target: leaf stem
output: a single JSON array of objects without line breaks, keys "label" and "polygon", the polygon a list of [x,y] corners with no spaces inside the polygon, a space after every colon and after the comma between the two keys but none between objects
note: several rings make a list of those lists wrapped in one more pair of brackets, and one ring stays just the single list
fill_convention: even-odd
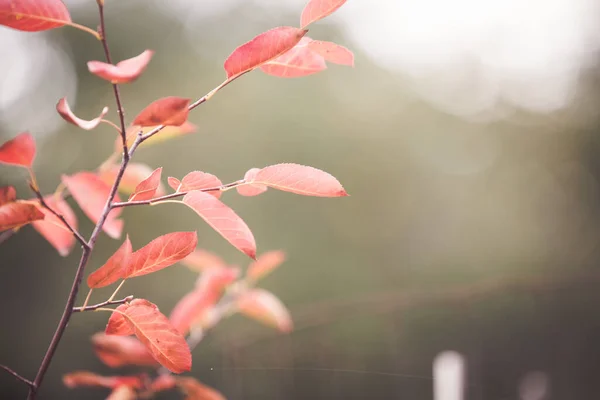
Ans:
[{"label": "leaf stem", "polygon": [[133,300],[134,296],[130,295],[120,300],[109,300],[93,305],[81,307],[73,307],[73,313],[78,312],[104,310],[108,310],[113,311],[112,309],[108,309],[102,308],[108,305],[118,305],[122,304],[127,303]]},{"label": "leaf stem", "polygon": [[91,287],[87,295],[82,307],[80,308],[85,309],[91,297],[93,290]]},{"label": "leaf stem", "polygon": [[115,290],[111,296],[108,300],[108,302],[111,302],[117,294],[118,292],[122,287],[126,281],[125,279],[121,281],[121,282]]},{"label": "leaf stem", "polygon": [[12,375],[17,379],[21,381],[31,387],[35,384],[31,381],[25,378],[10,368],[4,365],[0,364],[0,368],[4,370]]}]

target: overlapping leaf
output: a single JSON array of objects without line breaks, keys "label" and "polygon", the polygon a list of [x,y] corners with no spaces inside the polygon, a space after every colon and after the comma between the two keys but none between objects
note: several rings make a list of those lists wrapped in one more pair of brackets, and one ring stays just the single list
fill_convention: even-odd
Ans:
[{"label": "overlapping leaf", "polygon": [[147,366],[154,367],[158,365],[157,361],[155,360],[145,346],[137,339],[133,337],[125,336],[106,335],[105,333],[96,333],[92,338],[93,349],[100,360],[110,367],[115,368],[128,365]]},{"label": "overlapping leaf", "polygon": [[256,243],[251,231],[246,224],[235,212],[212,195],[199,191],[192,191],[185,195],[182,202],[197,213],[207,223],[230,243],[235,247],[252,258],[255,258],[256,252]]},{"label": "overlapping leaf", "polygon": [[146,50],[138,56],[120,62],[114,65],[99,61],[90,61],[87,63],[88,69],[91,73],[114,84],[119,84],[132,82],[138,78],[143,73],[151,59],[154,53],[152,50]]},{"label": "overlapping leaf", "polygon": [[158,237],[143,247],[132,254],[129,264],[125,273],[124,278],[130,278],[145,275],[162,269],[172,265],[183,259],[195,250],[197,243],[197,237],[196,232],[174,232]]},{"label": "overlapping leaf", "polygon": [[203,249],[196,249],[180,262],[192,270],[199,272],[202,272],[208,269],[217,268],[221,268],[226,267],[226,264],[221,257],[213,253]]},{"label": "overlapping leaf", "polygon": [[63,26],[67,23],[71,22],[71,18],[67,8],[61,0],[0,0],[0,24],[17,30],[33,32],[47,30]]},{"label": "overlapping leaf", "polygon": [[[264,192],[268,189],[266,185],[247,183],[249,184],[245,184],[237,186],[236,189],[239,194],[243,196],[255,196],[260,194]],[[261,170],[258,168],[252,168],[245,173],[244,180],[246,182],[253,182],[257,174]]]},{"label": "overlapping leaf", "polygon": [[278,329],[283,332],[288,332],[292,330],[293,326],[291,318],[287,309],[279,299],[272,293],[262,289],[254,289],[241,295],[237,301],[237,307],[241,313]]},{"label": "overlapping leaf", "polygon": [[104,265],[89,275],[87,283],[90,288],[99,288],[107,286],[115,282],[123,277],[129,264],[132,253],[132,246],[128,236],[127,236],[125,241],[119,248],[107,261]]},{"label": "overlapping leaf", "polygon": [[132,335],[135,333],[132,325],[123,315],[129,307],[129,303],[124,303],[115,309],[116,311],[112,313],[108,321],[105,331],[106,335],[112,335],[127,336]]},{"label": "overlapping leaf", "polygon": [[332,42],[314,40],[308,43],[309,49],[320,55],[327,61],[338,64],[350,66],[354,66],[354,54],[348,49],[342,46]]},{"label": "overlapping leaf", "polygon": [[103,376],[87,371],[75,371],[77,372],[70,373],[63,376],[63,382],[67,387],[72,388],[84,386],[115,388],[121,386],[125,386],[138,388],[142,388],[142,382],[139,376]]},{"label": "overlapping leaf", "polygon": [[303,37],[301,41],[293,48],[275,59],[266,63],[260,67],[262,71],[270,75],[286,78],[291,78],[307,76],[320,72],[328,68],[323,57],[309,48],[309,45],[313,40],[307,37]]},{"label": "overlapping leaf", "polygon": [[24,202],[17,201],[6,203],[0,206],[0,232],[9,229],[15,229],[35,221],[44,219],[44,213],[41,212],[36,205]]},{"label": "overlapping leaf", "polygon": [[301,27],[304,28],[310,24],[326,17],[334,12],[344,4],[347,0],[310,0],[303,10],[301,17]]},{"label": "overlapping leaf", "polygon": [[[180,186],[174,190],[181,192],[186,192],[194,190],[208,189],[222,187],[222,183],[219,178],[209,173],[198,171],[193,171],[184,176],[180,182]],[[212,195],[217,198],[220,198],[221,194],[221,190],[213,190],[205,192]]]},{"label": "overlapping leaf", "polygon": [[285,261],[285,253],[282,251],[270,251],[260,255],[247,269],[246,275],[250,280],[255,281],[267,275]]},{"label": "overlapping leaf", "polygon": [[229,79],[256,68],[267,62],[278,57],[294,47],[306,33],[308,31],[292,27],[278,27],[260,34],[248,42],[235,49],[223,64]]},{"label": "overlapping leaf", "polygon": [[149,200],[155,197],[157,191],[161,183],[162,166],[153,171],[150,175],[140,182],[136,187],[133,194],[130,196],[129,201],[138,201]]},{"label": "overlapping leaf", "polygon": [[[45,215],[44,219],[33,222],[33,226],[58,252],[62,256],[68,255],[72,249],[76,241],[73,234],[63,223],[60,219],[44,207],[40,206],[37,208]],[[51,195],[44,198],[46,204],[55,211],[63,216],[70,225],[76,230],[78,226],[77,217],[67,202],[62,197]]]},{"label": "overlapping leaf", "polygon": [[0,146],[0,163],[15,165],[25,167],[31,167],[35,158],[36,152],[36,146],[34,138],[27,132],[22,132],[14,138],[6,142]]},{"label": "overlapping leaf", "polygon": [[[124,173],[119,186],[119,192],[125,194],[129,195],[133,193],[138,185],[147,177],[152,174],[153,170],[151,167],[145,164],[141,163],[130,162],[127,167]],[[112,164],[108,164],[101,167],[98,172],[98,176],[108,185],[112,185],[114,182],[118,173],[120,166]],[[165,188],[160,182],[155,192],[155,196],[161,196],[165,194]]]},{"label": "overlapping leaf", "polygon": [[132,125],[144,127],[161,125],[170,126],[180,126],[186,122],[189,112],[190,99],[172,96],[159,99],[153,102],[149,105],[137,115],[132,124]]},{"label": "overlapping leaf", "polygon": [[61,98],[56,106],[57,111],[62,118],[66,121],[82,129],[87,130],[91,130],[95,128],[101,121],[108,111],[108,107],[104,107],[99,116],[91,120],[84,120],[79,118],[73,113],[68,104],[66,98]]}]

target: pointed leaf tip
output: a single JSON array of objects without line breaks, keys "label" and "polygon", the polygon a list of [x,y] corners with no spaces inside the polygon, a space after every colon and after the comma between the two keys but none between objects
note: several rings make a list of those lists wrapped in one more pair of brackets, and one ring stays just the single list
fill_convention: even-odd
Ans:
[{"label": "pointed leaf tip", "polygon": [[33,162],[36,154],[36,145],[33,136],[27,132],[23,132],[0,146],[0,163],[20,166],[28,168],[32,167]]},{"label": "pointed leaf tip", "polygon": [[88,69],[91,73],[114,84],[119,84],[133,82],[144,72],[154,53],[152,50],[146,50],[137,56],[120,62],[114,65],[99,61],[90,61],[87,63]]},{"label": "pointed leaf tip", "polygon": [[162,166],[153,171],[150,175],[140,182],[136,187],[133,194],[130,196],[129,201],[138,201],[149,200],[154,198],[161,183]]},{"label": "pointed leaf tip", "polygon": [[268,186],[280,190],[308,196],[325,197],[344,197],[348,195],[344,188],[337,179],[328,173],[312,167],[295,164],[286,163],[269,166],[261,169],[256,175],[254,179],[254,183]]},{"label": "pointed leaf tip", "polygon": [[301,27],[304,28],[310,24],[326,17],[334,12],[347,2],[344,0],[310,0],[305,7],[301,15]]},{"label": "pointed leaf tip", "polygon": [[87,280],[87,283],[90,288],[99,288],[107,286],[115,282],[123,277],[131,259],[132,251],[132,246],[128,236],[126,236],[126,239],[116,252],[109,258],[105,264],[90,274]]},{"label": "pointed leaf tip", "polygon": [[300,41],[296,46],[287,52],[263,65],[260,67],[263,72],[273,76],[285,78],[294,78],[308,76],[326,70],[327,66],[324,58],[320,54],[310,49],[309,44],[313,40],[305,36]]},{"label": "pointed leaf tip", "polygon": [[66,121],[82,129],[87,130],[91,130],[98,126],[102,119],[108,111],[108,107],[104,107],[99,116],[91,120],[84,120],[77,117],[72,111],[65,97],[59,100],[56,106],[56,109],[60,116]]}]

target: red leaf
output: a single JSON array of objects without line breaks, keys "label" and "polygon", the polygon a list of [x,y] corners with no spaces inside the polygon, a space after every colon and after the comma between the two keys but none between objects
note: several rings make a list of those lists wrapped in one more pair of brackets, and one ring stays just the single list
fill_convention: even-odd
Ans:
[{"label": "red leaf", "polygon": [[[134,389],[130,386],[126,384],[122,384],[116,387],[106,399],[107,400],[135,400],[138,398],[137,394]],[[141,382],[140,385],[141,387]]]},{"label": "red leaf", "polygon": [[135,338],[126,336],[107,335],[103,333],[98,333],[92,336],[92,341],[95,353],[107,366],[114,368],[127,365],[149,366],[153,367],[158,364],[141,342]]},{"label": "red leaf", "polygon": [[30,223],[34,221],[44,219],[44,213],[41,212],[36,205],[18,201],[4,204],[0,206],[0,232],[5,230],[17,228]]},{"label": "red leaf", "polygon": [[310,24],[314,22],[324,18],[334,12],[344,4],[347,0],[310,0],[303,10],[301,17],[301,27],[304,28]]},{"label": "red leaf", "polygon": [[[198,171],[194,171],[187,174],[181,181],[181,186],[178,191],[181,192],[188,192],[188,191],[205,189],[214,188],[222,186],[222,182],[215,176],[209,173]],[[217,198],[220,198],[221,194],[222,194],[220,190],[213,190],[205,192],[212,195]]]},{"label": "red leaf", "polygon": [[203,272],[195,289],[184,296],[175,306],[170,315],[169,319],[174,327],[182,334],[187,334],[191,326],[197,319],[201,318],[203,314],[219,300],[224,289],[238,278],[239,274],[239,270],[235,268],[214,268]]},{"label": "red leaf", "polygon": [[333,63],[350,66],[354,67],[354,54],[348,49],[340,45],[336,44],[332,42],[324,41],[312,40],[308,45],[309,48],[320,55],[326,60]]},{"label": "red leaf", "polygon": [[[77,203],[92,222],[97,223],[104,209],[105,205],[110,193],[111,187],[100,179],[95,173],[83,171],[71,176],[62,175],[62,180]],[[117,219],[123,209],[117,208],[110,211],[103,227],[104,232],[114,239],[119,238],[121,234],[124,221]],[[114,201],[119,202],[120,200],[118,194],[114,196]]]},{"label": "red leaf", "polygon": [[140,249],[133,253],[124,278],[130,278],[145,275],[162,269],[172,265],[189,255],[195,248],[197,244],[197,237],[196,232],[174,232],[158,237]]},{"label": "red leaf", "polygon": [[190,269],[195,271],[202,272],[208,269],[217,268],[221,268],[226,267],[226,263],[217,255],[208,251],[201,249],[196,249],[184,259],[180,261]]},{"label": "red leaf", "polygon": [[178,386],[187,394],[185,400],[227,400],[221,393],[214,389],[199,382],[194,378],[188,377],[178,378],[177,381]]},{"label": "red leaf", "polygon": [[261,254],[248,268],[246,274],[247,277],[252,280],[255,281],[265,276],[280,265],[281,263],[285,261],[285,253],[282,251],[272,251]]},{"label": "red leaf", "polygon": [[267,62],[278,57],[295,46],[306,33],[308,31],[292,27],[278,27],[260,34],[248,42],[235,49],[227,59],[224,64],[228,80],[232,78],[256,68]]},{"label": "red leaf", "polygon": [[73,113],[68,104],[66,98],[61,98],[56,106],[57,111],[64,120],[85,130],[91,130],[95,128],[101,121],[108,111],[108,107],[104,107],[102,111],[99,116],[91,120],[84,120],[79,118]]},{"label": "red leaf", "polygon": [[157,392],[169,390],[175,387],[177,381],[175,377],[171,375],[160,375],[150,384],[150,391]]},{"label": "red leaf", "polygon": [[317,53],[311,50],[308,46],[312,39],[304,37],[294,48],[275,59],[261,66],[262,71],[270,75],[286,78],[291,78],[307,76],[320,72],[328,68],[323,57]]},{"label": "red leaf", "polygon": [[172,97],[164,97],[153,102],[149,105],[137,115],[132,124],[138,126],[144,127],[161,125],[170,126],[180,126],[186,122],[189,112],[190,99],[171,96]]},{"label": "red leaf", "polygon": [[87,283],[90,288],[99,288],[107,286],[115,282],[123,277],[127,267],[128,267],[132,253],[132,246],[128,236],[127,236],[125,241],[119,248],[107,261],[103,266],[90,274],[87,280]]},{"label": "red leaf", "polygon": [[237,306],[240,312],[248,316],[278,329],[283,332],[288,332],[292,330],[293,326],[291,318],[287,309],[275,295],[268,291],[261,289],[255,289],[241,295],[238,299]]},{"label": "red leaf", "polygon": [[252,258],[255,258],[256,252],[256,245],[252,233],[246,224],[234,211],[210,194],[198,191],[191,191],[183,199],[183,203],[195,211],[201,218],[235,247]]},{"label": "red leaf", "polygon": [[91,73],[114,84],[129,83],[135,80],[144,72],[154,53],[152,50],[146,50],[138,56],[124,60],[114,65],[98,61],[91,61],[87,63],[88,69]]},{"label": "red leaf", "polygon": [[63,26],[71,21],[70,15],[64,3],[60,0],[20,0],[16,1],[6,0],[0,0],[0,25],[4,25],[17,30],[33,32],[47,30]]},{"label": "red leaf", "polygon": [[16,191],[14,187],[12,186],[3,186],[5,187],[0,187],[0,206],[5,204],[7,203],[14,202],[16,199]]},{"label": "red leaf", "polygon": [[35,158],[36,148],[35,140],[33,138],[28,132],[22,132],[14,138],[4,143],[0,148],[0,163],[15,165],[26,167],[31,167]]},{"label": "red leaf", "polygon": [[[248,183],[250,184],[245,184],[237,186],[236,189],[239,194],[243,196],[255,196],[265,192],[268,188],[267,186],[258,184],[254,184]],[[246,182],[253,182],[257,174],[261,170],[258,168],[252,168],[245,173],[244,180]]]},{"label": "red leaf", "polygon": [[[147,177],[152,174],[153,170],[150,166],[142,163],[138,163],[130,162],[127,167],[123,175],[119,188],[119,192],[126,194],[133,194],[137,186],[141,182]],[[109,165],[107,166],[102,166],[98,172],[99,177],[108,185],[112,186],[118,173],[120,166],[116,165]],[[162,196],[165,192],[164,186],[159,182],[155,195],[156,196]]]},{"label": "red leaf", "polygon": [[137,201],[148,200],[152,199],[155,195],[161,183],[160,178],[161,180],[162,166],[153,171],[150,175],[139,183],[136,187],[133,194],[130,196],[129,201]]},{"label": "red leaf", "polygon": [[77,372],[70,373],[63,376],[63,383],[69,388],[73,388],[83,386],[114,388],[125,386],[132,388],[142,388],[142,382],[139,376],[101,376],[91,372],[85,371],[75,371]]},{"label": "red leaf", "polygon": [[336,178],[329,174],[316,168],[295,164],[286,163],[269,166],[260,170],[252,183],[265,185],[280,190],[308,196],[327,197],[340,197],[348,195],[342,186]]},{"label": "red leaf", "polygon": [[182,182],[178,179],[174,177],[168,177],[167,181],[169,186],[174,190],[177,191],[181,183]]},{"label": "red leaf", "polygon": [[158,309],[154,304],[146,300],[140,299],[135,299],[125,308],[122,314],[133,327],[136,337],[147,347],[154,358],[163,366],[172,372],[177,373],[182,373],[191,369],[191,353],[185,339],[176,329],[172,327],[168,320]]},{"label": "red leaf", "polygon": [[[76,240],[72,232],[65,226],[61,220],[48,210],[41,206],[37,208],[45,215],[45,219],[33,222],[33,226],[58,252],[62,256],[66,256],[70,253]],[[47,205],[55,211],[62,215],[73,228],[77,229],[78,224],[77,218],[70,206],[63,198],[54,195],[50,195],[44,198]]]},{"label": "red leaf", "polygon": [[108,335],[113,335],[126,336],[133,335],[134,331],[133,327],[123,315],[123,314],[129,307],[129,303],[124,303],[115,309],[115,311],[111,314],[104,332]]}]

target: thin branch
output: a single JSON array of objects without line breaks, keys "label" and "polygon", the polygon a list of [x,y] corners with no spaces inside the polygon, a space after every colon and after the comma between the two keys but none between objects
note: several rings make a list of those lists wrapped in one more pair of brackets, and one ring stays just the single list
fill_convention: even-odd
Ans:
[{"label": "thin branch", "polygon": [[135,297],[132,295],[131,295],[119,300],[108,300],[101,303],[84,307],[74,307],[73,309],[73,313],[79,312],[90,311],[94,311],[102,307],[109,305],[118,305],[130,302]]},{"label": "thin branch", "polygon": [[0,245],[14,235],[15,231],[11,229],[9,230],[7,230],[0,232]]},{"label": "thin branch", "polygon": [[0,368],[4,370],[12,375],[17,379],[28,385],[28,386],[33,387],[34,383],[31,381],[25,378],[10,368],[4,365],[0,364]]}]

